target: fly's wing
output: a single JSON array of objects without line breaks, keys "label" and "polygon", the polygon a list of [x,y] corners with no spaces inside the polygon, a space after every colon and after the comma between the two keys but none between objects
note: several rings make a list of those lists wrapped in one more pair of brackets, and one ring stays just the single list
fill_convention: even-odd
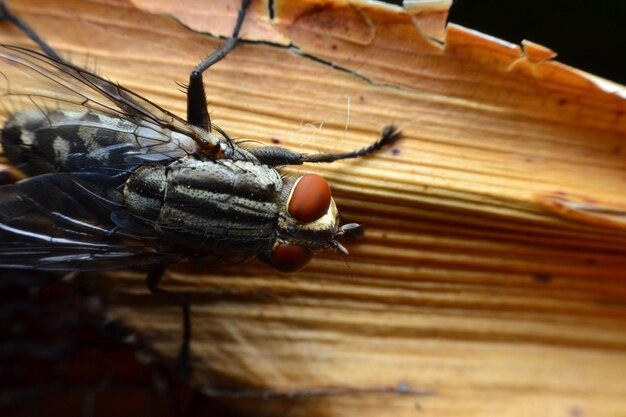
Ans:
[{"label": "fly's wing", "polygon": [[36,268],[48,270],[99,270],[175,262],[184,258],[180,251],[164,242],[152,223],[129,213],[124,203],[123,192],[125,181],[139,167],[146,164],[166,164],[199,151],[201,132],[173,115],[135,94],[77,67],[57,62],[35,52],[10,46],[0,46],[0,104],[14,114],[3,127],[3,142],[10,160],[37,168],[26,171],[31,177],[16,183],[0,187],[0,268]]},{"label": "fly's wing", "polygon": [[189,154],[199,152],[214,158],[225,157],[233,147],[228,138],[215,136],[191,125],[175,115],[133,92],[76,66],[59,62],[39,53],[23,48],[7,45],[0,45],[0,98],[4,107],[13,114],[26,108],[37,109],[44,114],[61,107],[66,111],[74,111],[83,112],[90,111],[116,118],[123,119],[145,129],[173,132],[160,143],[171,147],[173,142],[179,149],[177,154],[170,152],[170,157],[179,158]]},{"label": "fly's wing", "polygon": [[181,254],[161,244],[160,237],[150,225],[128,215],[123,205],[104,197],[111,190],[105,179],[94,175],[82,174],[80,178],[64,173],[54,173],[28,178],[17,183],[0,187],[0,267],[70,271],[81,270],[99,270],[177,262],[184,258]]}]

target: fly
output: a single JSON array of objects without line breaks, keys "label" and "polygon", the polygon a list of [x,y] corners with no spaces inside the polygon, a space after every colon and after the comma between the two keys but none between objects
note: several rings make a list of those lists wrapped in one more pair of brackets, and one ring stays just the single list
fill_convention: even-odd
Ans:
[{"label": "fly", "polygon": [[287,175],[281,167],[312,162],[325,163],[368,155],[397,140],[401,133],[393,126],[384,127],[380,139],[365,149],[344,153],[300,154],[278,146],[251,147],[233,140],[210,120],[202,75],[205,70],[226,56],[238,45],[239,34],[250,0],[243,0],[232,35],[225,44],[191,72],[187,89],[187,117],[186,121],[131,91],[61,59],[44,41],[0,2],[0,17],[17,25],[42,48],[46,55],[16,46],[0,45],[0,95],[5,99],[34,104],[31,110],[14,111],[2,128],[2,146],[7,157],[27,178],[0,188],[0,267],[60,271],[88,271],[138,267],[148,267],[147,285],[151,292],[168,296],[183,307],[184,340],[179,358],[187,359],[190,336],[189,304],[186,297],[158,288],[165,265],[202,257],[211,261],[232,262],[258,258],[281,272],[294,272],[304,267],[315,253],[331,247],[345,255],[347,251],[337,240],[344,232],[356,228],[356,224],[339,225],[339,214],[327,182],[317,174]]}]

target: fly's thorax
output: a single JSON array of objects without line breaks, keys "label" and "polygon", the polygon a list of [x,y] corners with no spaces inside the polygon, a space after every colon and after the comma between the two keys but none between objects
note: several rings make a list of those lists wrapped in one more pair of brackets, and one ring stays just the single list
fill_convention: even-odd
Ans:
[{"label": "fly's thorax", "polygon": [[274,267],[282,272],[294,272],[304,267],[310,260],[315,253],[330,247],[335,243],[334,238],[341,234],[339,223],[339,215],[328,184],[321,176],[314,174],[308,174],[299,177],[286,179],[281,210],[278,220],[276,238],[273,247],[271,262]]},{"label": "fly's thorax", "polygon": [[279,215],[279,200],[283,187],[283,180],[275,169],[249,161],[207,160],[190,156],[167,165],[151,164],[140,167],[127,179],[124,190],[125,203],[130,213],[148,221],[171,243],[189,248],[199,255],[208,255],[225,257],[253,258],[268,251],[273,242]]}]

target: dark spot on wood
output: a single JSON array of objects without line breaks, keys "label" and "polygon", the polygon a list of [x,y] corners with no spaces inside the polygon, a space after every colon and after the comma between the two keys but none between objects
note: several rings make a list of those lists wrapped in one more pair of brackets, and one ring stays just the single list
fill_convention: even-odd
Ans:
[{"label": "dark spot on wood", "polygon": [[547,283],[551,281],[552,279],[552,277],[550,275],[541,273],[537,273],[533,275],[533,280],[535,280],[537,282],[543,283]]},{"label": "dark spot on wood", "polygon": [[568,411],[568,415],[571,417],[583,417],[585,414],[583,409],[579,406],[571,406]]},{"label": "dark spot on wood", "polygon": [[334,45],[331,45],[331,49],[335,51],[336,49],[337,51],[338,47],[336,44],[332,44]]},{"label": "dark spot on wood", "polygon": [[272,136],[271,141],[274,144],[280,144],[281,142],[281,140],[279,138],[273,137]]},{"label": "dark spot on wood", "polygon": [[391,153],[394,155],[397,155],[401,153],[401,150],[399,148],[395,147],[391,149]]},{"label": "dark spot on wood", "polygon": [[584,262],[588,265],[595,265],[597,264],[597,260],[594,258],[586,258]]},{"label": "dark spot on wood", "polygon": [[567,104],[568,104],[569,100],[564,98],[562,98],[558,100],[558,104],[561,106],[563,106]]},{"label": "dark spot on wood", "polygon": [[618,145],[614,147],[612,151],[615,154],[621,154],[622,149],[622,145]]}]

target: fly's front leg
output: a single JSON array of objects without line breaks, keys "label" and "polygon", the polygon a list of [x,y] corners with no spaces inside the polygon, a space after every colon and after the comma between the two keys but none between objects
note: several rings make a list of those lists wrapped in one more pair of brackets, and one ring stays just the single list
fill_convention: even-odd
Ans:
[{"label": "fly's front leg", "polygon": [[21,19],[13,14],[9,9],[5,1],[0,0],[0,20],[5,20],[15,25],[21,30],[41,48],[43,52],[51,58],[60,62],[68,63],[59,56],[40,36]]},{"label": "fly's front leg", "polygon": [[188,294],[184,293],[179,293],[166,290],[158,287],[166,267],[162,265],[158,265],[150,269],[146,278],[146,283],[149,290],[152,294],[164,296],[171,300],[182,307],[182,313],[183,321],[182,325],[183,331],[183,338],[177,359],[177,373],[181,378],[186,379],[191,374],[191,368],[189,363],[191,335],[190,302]]},{"label": "fly's front leg", "polygon": [[329,153],[307,154],[296,153],[288,149],[280,147],[272,146],[263,147],[252,150],[251,153],[258,158],[260,162],[269,166],[300,165],[304,163],[330,163],[338,160],[356,158],[368,155],[376,152],[382,148],[392,144],[401,137],[401,132],[395,125],[389,125],[383,129],[380,139],[369,146],[355,151],[344,153]]},{"label": "fly's front leg", "polygon": [[210,131],[211,127],[210,118],[207,107],[207,102],[202,75],[203,72],[226,56],[237,46],[239,39],[239,32],[243,23],[250,0],[243,0],[232,35],[222,46],[197,66],[190,74],[187,92],[187,120],[189,123]]}]

